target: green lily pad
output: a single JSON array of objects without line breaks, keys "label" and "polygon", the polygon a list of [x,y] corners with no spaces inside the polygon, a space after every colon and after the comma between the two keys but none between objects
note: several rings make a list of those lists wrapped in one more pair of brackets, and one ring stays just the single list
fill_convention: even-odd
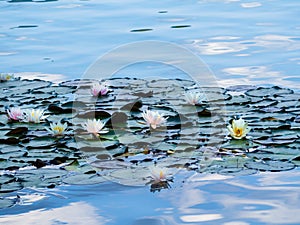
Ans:
[{"label": "green lily pad", "polygon": [[1,185],[0,193],[7,193],[20,190],[24,187],[23,186],[22,184],[17,182],[12,182],[14,183],[6,183]]},{"label": "green lily pad", "polygon": [[270,88],[260,87],[256,89],[247,91],[246,94],[247,95],[255,97],[263,97],[274,96],[286,94],[293,94],[293,91],[289,89],[285,88],[281,88],[277,86],[275,86]]},{"label": "green lily pad", "polygon": [[105,179],[118,183],[125,185],[132,186],[143,186],[151,180],[150,171],[146,166],[146,168],[142,167],[138,168],[130,167],[128,168],[115,170],[104,176]]},{"label": "green lily pad", "polygon": [[13,206],[17,203],[18,199],[17,197],[13,198],[3,197],[5,198],[0,198],[0,209],[5,209]]},{"label": "green lily pad", "polygon": [[269,171],[276,172],[281,171],[290,170],[294,168],[295,168],[295,166],[294,164],[290,162],[272,161],[263,161],[261,162],[247,162],[245,165],[246,167],[250,169],[254,169],[262,171]]},{"label": "green lily pad", "polygon": [[86,185],[102,183],[108,181],[102,177],[98,175],[83,174],[79,174],[77,175],[72,175],[67,177],[63,179],[63,182],[67,184],[78,185]]}]

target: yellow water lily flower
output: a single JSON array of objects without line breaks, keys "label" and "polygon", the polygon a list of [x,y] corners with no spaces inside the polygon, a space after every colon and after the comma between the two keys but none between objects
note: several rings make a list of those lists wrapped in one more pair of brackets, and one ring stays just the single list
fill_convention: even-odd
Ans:
[{"label": "yellow water lily flower", "polygon": [[241,118],[237,120],[233,119],[232,122],[232,124],[228,125],[227,128],[229,131],[231,136],[235,139],[241,139],[243,138],[249,133],[250,129],[248,126],[248,123],[246,122]]},{"label": "yellow water lily flower", "polygon": [[159,126],[166,122],[166,118],[163,117],[163,114],[161,114],[157,111],[145,110],[144,112],[143,110],[142,116],[148,125],[155,129]]},{"label": "yellow water lily flower", "polygon": [[50,125],[50,129],[46,127],[45,129],[55,136],[62,135],[63,135],[66,130],[68,126],[67,123],[62,124],[61,122],[56,122],[58,123],[51,123]]},{"label": "yellow water lily flower", "polygon": [[89,133],[96,135],[106,133],[109,131],[103,129],[105,124],[100,120],[94,118],[93,120],[89,119],[83,124],[82,125],[85,130]]},{"label": "yellow water lily flower", "polygon": [[8,81],[14,79],[14,75],[10,74],[0,74],[0,81],[3,82]]}]

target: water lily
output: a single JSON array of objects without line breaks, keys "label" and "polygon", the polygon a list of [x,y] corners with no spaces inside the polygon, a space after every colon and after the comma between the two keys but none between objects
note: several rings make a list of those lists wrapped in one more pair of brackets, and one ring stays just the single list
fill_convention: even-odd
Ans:
[{"label": "water lily", "polygon": [[158,111],[145,110],[144,112],[143,110],[142,116],[148,125],[149,125],[154,129],[155,129],[162,124],[165,123],[167,118],[164,118],[162,113],[161,115]]},{"label": "water lily", "polygon": [[56,122],[58,123],[51,123],[50,126],[50,130],[47,126],[45,129],[55,136],[63,135],[68,126],[67,123],[62,124],[61,122]]},{"label": "water lily", "polygon": [[96,135],[106,133],[109,131],[103,129],[105,124],[100,120],[96,119],[90,120],[92,119],[88,119],[83,125],[82,123],[83,128],[89,133]]},{"label": "water lily", "polygon": [[250,130],[249,126],[248,128],[248,123],[246,122],[241,118],[237,120],[233,119],[232,122],[232,124],[227,126],[227,128],[229,131],[231,136],[235,139],[241,139],[245,137],[248,133]]},{"label": "water lily", "polygon": [[11,74],[0,74],[0,82],[3,82],[8,81],[13,79],[15,77]]},{"label": "water lily", "polygon": [[167,181],[167,177],[166,172],[167,172],[165,168],[152,167],[154,168],[150,168],[151,175],[151,179],[152,178],[154,182],[160,182]]},{"label": "water lily", "polygon": [[24,119],[24,113],[22,109],[18,107],[12,107],[14,108],[7,109],[7,112],[9,120],[14,121],[20,121]]},{"label": "water lily", "polygon": [[43,122],[46,117],[47,119],[47,116],[44,116],[44,110],[40,109],[26,109],[28,110],[24,110],[24,122],[38,123]]},{"label": "water lily", "polygon": [[93,85],[91,88],[91,93],[94,97],[103,96],[107,94],[108,92],[108,88],[104,85],[102,85],[98,83],[94,84]]},{"label": "water lily", "polygon": [[185,98],[188,103],[192,105],[194,105],[198,104],[202,101],[203,101],[205,97],[203,93],[202,93],[191,91],[185,93]]}]

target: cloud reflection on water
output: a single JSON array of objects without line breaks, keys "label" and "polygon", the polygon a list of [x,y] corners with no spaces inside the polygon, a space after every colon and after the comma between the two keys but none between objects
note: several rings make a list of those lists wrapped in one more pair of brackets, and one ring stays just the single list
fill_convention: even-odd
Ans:
[{"label": "cloud reflection on water", "polygon": [[294,170],[280,173],[267,172],[249,176],[231,177],[222,176],[214,174],[210,175],[196,174],[189,179],[183,187],[180,193],[173,192],[168,198],[172,199],[182,222],[190,222],[187,224],[195,224],[205,221],[215,221],[214,223],[227,225],[236,224],[253,224],[259,222],[263,224],[299,224],[300,220],[300,184],[299,182],[300,170]]},{"label": "cloud reflection on water", "polygon": [[53,82],[54,83],[59,83],[65,80],[66,80],[66,76],[62,74],[48,74],[36,72],[23,72],[21,73],[14,73],[14,76],[17,77],[21,77],[23,79],[31,79],[29,80],[36,79],[40,79]]},{"label": "cloud reflection on water", "polygon": [[238,41],[237,37],[233,37],[229,38],[231,36],[214,37],[210,38],[206,43],[202,40],[194,40],[192,43],[192,48],[198,50],[201,54],[206,55],[213,55],[224,54],[234,52],[238,52],[249,49],[249,51],[257,52],[257,49],[254,47],[260,47],[269,51],[272,51],[280,49],[284,49],[287,51],[300,49],[300,36],[289,36],[273,34],[262,35],[256,36],[252,39],[242,40]]},{"label": "cloud reflection on water", "polygon": [[[226,68],[221,71],[224,73],[233,76],[233,78],[222,79],[218,80],[219,85],[226,87],[234,85],[238,85],[247,83],[248,84],[261,86],[262,85],[270,85],[279,84],[282,86],[299,89],[299,84],[293,81],[294,78],[297,79],[297,76],[286,76],[280,72],[272,70],[266,66],[247,66],[243,67],[236,67]],[[239,77],[237,78],[234,77]]]},{"label": "cloud reflection on water", "polygon": [[250,2],[246,3],[242,3],[241,4],[240,3],[241,7],[246,8],[253,8],[262,6],[263,5],[259,2]]},{"label": "cloud reflection on water", "polygon": [[194,41],[193,45],[196,45],[196,49],[197,49],[202,53],[200,54],[209,55],[222,54],[234,52],[239,52],[247,49],[247,46],[246,46],[241,43],[237,42],[214,42],[202,43],[202,41],[200,41],[196,40],[198,41]]},{"label": "cloud reflection on water", "polygon": [[[77,187],[61,187],[67,198],[73,202],[65,206],[65,201],[59,200],[61,207],[44,208],[47,202],[39,201],[24,213],[16,213],[16,209],[8,209],[8,214],[0,217],[0,224],[17,225],[24,224],[25,220],[27,225],[40,224],[82,224],[101,225],[127,224],[132,225],[182,225],[187,224],[191,225],[206,224],[237,225],[260,224],[300,224],[300,185],[299,181],[300,169],[281,172],[265,172],[247,176],[227,176],[215,174],[205,174],[183,171],[179,173],[172,188],[156,193],[150,193],[148,187],[142,188],[118,187],[118,189],[111,188],[112,184]],[[51,200],[56,202],[57,198]]]},{"label": "cloud reflection on water", "polygon": [[63,207],[48,209],[49,210],[42,209],[30,211],[29,212],[17,215],[11,215],[3,217],[0,217],[0,223],[7,225],[22,225],[24,224],[29,225],[40,224],[44,225],[63,224],[82,225],[80,224],[99,225],[104,225],[108,220],[101,216],[97,212],[97,208],[93,207],[87,203],[83,202],[75,202]]},{"label": "cloud reflection on water", "polygon": [[[228,64],[220,68],[222,75],[219,80],[219,84],[224,87],[246,83],[254,85],[277,84],[298,89],[299,84],[295,80],[299,76],[293,71],[296,71],[299,64],[299,59],[294,55],[300,48],[300,36],[285,35],[277,34],[266,34],[264,35],[259,35],[244,40],[240,37],[234,36],[218,36],[212,37],[205,41],[202,39],[194,40],[191,45],[193,49],[204,55],[221,55],[226,54],[226,58],[220,59],[223,61],[230,59],[230,57],[235,57],[236,61],[231,59],[232,66],[228,65]],[[291,68],[289,74],[285,71],[285,67]],[[290,54],[291,57],[287,62],[286,57]]]}]

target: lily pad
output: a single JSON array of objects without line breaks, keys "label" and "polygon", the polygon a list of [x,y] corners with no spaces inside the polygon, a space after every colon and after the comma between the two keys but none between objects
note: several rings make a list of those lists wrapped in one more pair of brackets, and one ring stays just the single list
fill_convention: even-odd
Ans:
[{"label": "lily pad", "polygon": [[261,97],[276,96],[286,94],[293,94],[293,91],[289,89],[285,88],[281,88],[277,86],[274,86],[270,88],[260,87],[259,87],[256,89],[247,91],[246,94],[247,95],[255,97]]},{"label": "lily pad", "polygon": [[270,160],[271,161],[252,162],[249,162],[245,164],[246,167],[250,169],[254,169],[262,171],[269,171],[276,172],[281,171],[290,170],[296,167],[295,166],[293,163],[289,162],[274,161]]},{"label": "lily pad", "polygon": [[78,185],[86,185],[102,183],[106,181],[108,181],[104,179],[104,178],[98,175],[80,174],[76,175],[72,175],[63,179],[63,182],[67,184]]}]

